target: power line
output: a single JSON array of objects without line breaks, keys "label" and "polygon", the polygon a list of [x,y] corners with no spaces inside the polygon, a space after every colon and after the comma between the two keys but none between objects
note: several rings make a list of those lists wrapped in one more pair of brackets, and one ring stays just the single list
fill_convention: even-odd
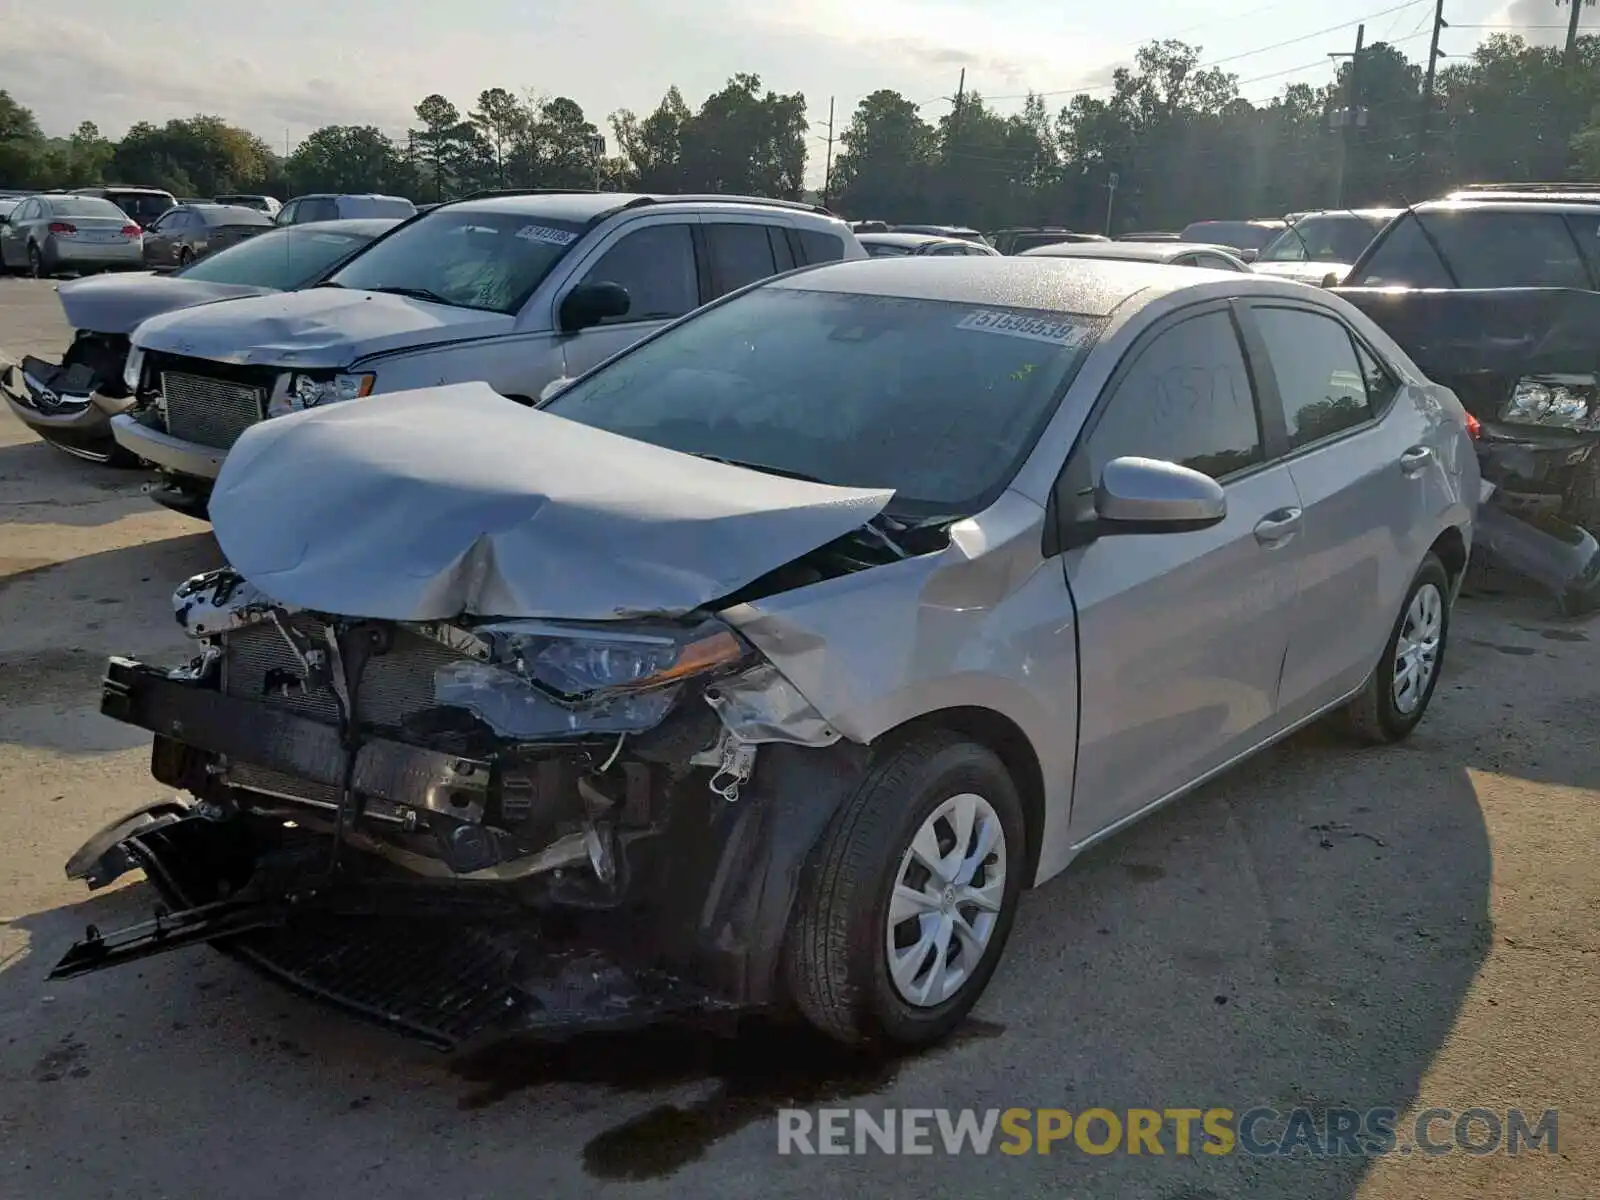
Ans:
[{"label": "power line", "polygon": [[[1333,33],[1353,28],[1375,18],[1403,11],[1431,2],[1431,0],[1409,0],[1405,3],[1389,7],[1372,14],[1247,51],[1197,63],[1195,70],[1208,69],[1302,43]],[[983,97],[985,103],[1024,99],[1035,96],[1042,98],[1065,95],[1077,95],[1114,90],[1115,84],[1111,83],[1015,94]],[[1310,68],[1300,67],[1238,81],[1240,86]],[[949,97],[937,96],[921,102],[949,101]],[[1390,39],[1387,44],[1397,44],[1415,35],[1406,38]],[[1316,65],[1324,65],[1320,59]]]}]

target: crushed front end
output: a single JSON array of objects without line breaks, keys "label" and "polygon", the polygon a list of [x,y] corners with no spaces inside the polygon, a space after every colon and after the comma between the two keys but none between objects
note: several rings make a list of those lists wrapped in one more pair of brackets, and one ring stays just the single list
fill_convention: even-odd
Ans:
[{"label": "crushed front end", "polygon": [[98,463],[108,463],[119,457],[110,424],[112,417],[128,409],[134,400],[122,377],[130,343],[125,335],[79,330],[59,364],[31,355],[14,364],[0,355],[0,394],[13,414],[47,442],[78,457]]},{"label": "crushed front end", "polygon": [[118,657],[107,664],[101,711],[153,733],[152,774],[190,797],[138,811],[97,835],[69,863],[68,874],[99,888],[130,867],[143,868],[165,904],[148,923],[110,935],[91,929],[53,972],[74,975],[205,940],[305,991],[444,1047],[506,1028],[559,1029],[771,1004],[777,1000],[777,957],[802,862],[835,805],[864,770],[865,750],[840,738],[775,668],[715,617],[588,623],[528,620],[422,623],[363,620],[297,610],[271,601],[230,568],[193,578],[174,595],[178,618],[199,647],[194,659],[174,671]]}]

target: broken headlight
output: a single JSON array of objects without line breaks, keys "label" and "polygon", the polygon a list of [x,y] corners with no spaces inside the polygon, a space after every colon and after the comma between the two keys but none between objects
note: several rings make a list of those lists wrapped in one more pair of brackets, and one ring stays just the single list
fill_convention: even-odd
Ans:
[{"label": "broken headlight", "polygon": [[503,737],[534,739],[561,735],[643,732],[664,720],[685,680],[737,665],[750,653],[745,643],[721,622],[710,621],[680,630],[658,627],[581,628],[540,621],[510,621],[475,628],[472,633],[488,650],[488,661],[459,661],[437,669],[434,680],[437,703],[470,711]]},{"label": "broken headlight", "polygon": [[136,396],[139,390],[144,362],[144,351],[139,346],[131,346],[125,360],[123,371],[123,382],[130,396]]},{"label": "broken headlight", "polygon": [[365,397],[371,393],[376,381],[375,374],[336,374],[329,376],[302,374],[292,375],[284,392],[269,403],[267,415],[271,417],[315,407],[323,404]]},{"label": "broken headlight", "polygon": [[1600,430],[1600,406],[1597,402],[1596,379],[1591,375],[1539,375],[1519,379],[1501,413],[1501,420],[1511,424],[1533,425],[1578,430]]}]

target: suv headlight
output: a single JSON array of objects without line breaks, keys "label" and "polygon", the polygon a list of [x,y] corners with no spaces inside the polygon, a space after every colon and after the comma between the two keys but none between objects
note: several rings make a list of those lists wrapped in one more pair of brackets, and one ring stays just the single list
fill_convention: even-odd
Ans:
[{"label": "suv headlight", "polygon": [[269,417],[316,407],[323,404],[360,398],[370,395],[377,379],[373,373],[359,374],[340,374],[319,377],[307,374],[292,375],[282,397],[274,397],[268,408]]},{"label": "suv headlight", "polygon": [[1591,375],[1540,375],[1519,379],[1501,413],[1501,419],[1508,423],[1580,430],[1600,430],[1600,406],[1597,402],[1596,378]]},{"label": "suv headlight", "polygon": [[132,346],[126,356],[123,374],[123,383],[130,395],[136,396],[140,386],[144,360],[144,351],[140,347]]}]

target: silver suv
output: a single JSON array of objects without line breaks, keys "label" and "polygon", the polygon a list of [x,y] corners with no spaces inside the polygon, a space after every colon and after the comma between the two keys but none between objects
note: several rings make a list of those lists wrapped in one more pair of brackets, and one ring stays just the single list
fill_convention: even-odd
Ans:
[{"label": "silver suv", "polygon": [[134,332],[125,382],[139,402],[112,422],[117,443],[162,473],[152,497],[176,510],[203,517],[210,486],[235,439],[259,420],[337,401],[448,383],[483,381],[507,397],[532,404],[559,379],[575,377],[680,316],[745,285],[801,266],[867,256],[846,224],[823,209],[795,202],[734,197],[541,192],[497,194],[441,205],[379,238],[318,287],[296,293],[231,301],[153,317]]}]

